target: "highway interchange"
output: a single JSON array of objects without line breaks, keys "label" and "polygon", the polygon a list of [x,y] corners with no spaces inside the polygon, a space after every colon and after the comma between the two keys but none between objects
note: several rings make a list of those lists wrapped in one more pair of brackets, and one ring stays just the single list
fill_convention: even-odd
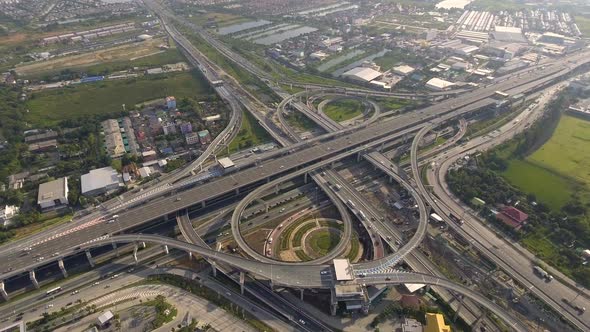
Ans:
[{"label": "highway interchange", "polygon": [[[364,226],[381,237],[380,241],[373,240],[374,251],[380,259],[355,265],[354,269],[364,284],[424,283],[451,289],[486,307],[516,330],[525,331],[526,327],[500,307],[467,287],[455,284],[443,278],[426,274],[396,270],[394,266],[409,255],[421,241],[425,233],[428,215],[428,205],[445,217],[448,208],[435,201],[420,180],[417,157],[417,148],[422,137],[434,127],[496,103],[491,98],[496,91],[531,94],[561,79],[576,68],[590,61],[585,51],[522,73],[510,80],[497,82],[440,102],[433,106],[375,122],[375,117],[356,126],[344,128],[319,112],[315,113],[302,103],[293,102],[294,107],[308,116],[329,133],[308,141],[303,141],[283,123],[264,126],[283,147],[266,159],[247,164],[234,172],[205,183],[192,183],[190,176],[216,151],[235,134],[241,120],[241,113],[252,101],[243,102],[244,93],[236,92],[234,84],[227,83],[214,89],[230,106],[233,114],[229,125],[199,158],[188,167],[141,191],[104,204],[101,208],[58,228],[43,232],[28,239],[0,247],[0,256],[3,261],[10,262],[10,269],[2,272],[1,279],[5,280],[81,251],[106,244],[150,242],[202,255],[215,262],[223,263],[276,284],[297,288],[332,288],[334,281],[329,260],[342,252],[341,246],[322,261],[302,263],[287,263],[274,260],[250,251],[246,242],[241,240],[240,217],[251,201],[280,184],[300,176],[310,175],[336,205],[345,221],[345,239],[350,236],[350,217],[343,202],[352,199],[365,209],[369,220],[363,220]],[[352,155],[364,158],[406,188],[419,206],[420,218],[418,229],[412,238],[401,247],[394,243],[400,236],[378,221],[382,217],[370,208],[353,188],[345,185],[342,193],[332,190],[327,182],[345,184],[330,168],[334,163]],[[148,221],[172,215],[195,205],[208,206],[223,197],[240,193],[248,190],[248,196],[239,202],[232,215],[232,232],[238,243],[254,260],[214,251],[195,239],[188,243],[157,235],[139,234],[124,234],[126,230]],[[503,269],[523,283],[532,285],[531,292],[538,296],[582,330],[590,329],[588,314],[577,316],[562,305],[558,295],[574,297],[576,293],[569,287],[557,280],[548,287],[539,287],[539,281],[523,263],[505,261]],[[409,181],[378,151],[379,147],[407,136],[415,135],[411,151],[414,182]],[[201,69],[211,83],[228,76],[202,55],[174,28],[165,23],[168,31],[188,55],[194,65]],[[457,153],[445,155],[446,160],[437,159],[445,168],[437,174],[444,174],[449,165],[473,148],[471,143],[466,147],[456,147]],[[30,247],[46,260],[38,261],[31,255],[22,256],[22,249]],[[445,203],[455,211],[465,209],[451,199],[447,192]],[[461,229],[449,222],[469,239],[482,236]],[[118,222],[110,224],[105,223],[107,215],[119,214]],[[292,102],[288,96],[276,112],[280,120],[283,107]],[[382,247],[385,242],[395,251],[388,256]],[[319,171],[320,167],[326,171],[323,176]],[[480,245],[482,252],[490,249]],[[478,225],[474,218],[469,224]],[[552,289],[547,295],[544,289]],[[76,227],[76,232],[67,231]],[[265,117],[261,123],[268,123]],[[517,252],[514,257],[523,256]]]}]

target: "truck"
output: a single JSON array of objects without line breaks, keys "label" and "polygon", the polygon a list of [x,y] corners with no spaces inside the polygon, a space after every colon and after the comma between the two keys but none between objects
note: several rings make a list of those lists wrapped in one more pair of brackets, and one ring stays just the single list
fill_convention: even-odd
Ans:
[{"label": "truck", "polygon": [[539,266],[534,266],[533,269],[536,274],[542,278],[549,282],[552,280],[553,280],[553,276],[551,275]]},{"label": "truck", "polygon": [[366,220],[367,219],[365,213],[363,211],[359,211],[359,215],[362,220]]},{"label": "truck", "polygon": [[355,204],[350,200],[348,200],[347,203],[351,208],[355,208]]},{"label": "truck", "polygon": [[449,213],[449,218],[454,222],[460,225],[463,225],[464,223],[464,221],[452,213]]},{"label": "truck", "polygon": [[442,222],[444,221],[438,214],[434,213],[433,212],[430,216],[430,219],[436,222]]}]

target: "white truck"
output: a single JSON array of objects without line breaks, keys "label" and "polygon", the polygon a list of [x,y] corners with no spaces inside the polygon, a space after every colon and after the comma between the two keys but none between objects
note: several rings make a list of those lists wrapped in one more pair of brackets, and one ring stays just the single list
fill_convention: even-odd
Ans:
[{"label": "white truck", "polygon": [[553,280],[553,276],[551,275],[539,266],[534,266],[533,269],[535,273],[539,276],[543,278],[549,282],[552,280]]}]

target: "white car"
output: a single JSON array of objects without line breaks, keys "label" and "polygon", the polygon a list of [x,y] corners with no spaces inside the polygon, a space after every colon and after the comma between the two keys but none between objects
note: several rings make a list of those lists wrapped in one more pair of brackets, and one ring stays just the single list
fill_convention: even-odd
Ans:
[{"label": "white car", "polygon": [[299,319],[298,321],[301,325],[305,325],[306,323],[303,319]]}]

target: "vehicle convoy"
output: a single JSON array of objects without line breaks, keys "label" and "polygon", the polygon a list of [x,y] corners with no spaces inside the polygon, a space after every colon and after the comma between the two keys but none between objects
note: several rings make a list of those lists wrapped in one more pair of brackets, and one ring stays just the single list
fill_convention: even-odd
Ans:
[{"label": "vehicle convoy", "polygon": [[552,280],[553,280],[553,276],[551,275],[539,266],[534,266],[534,272],[539,276],[545,279],[549,282]]}]

